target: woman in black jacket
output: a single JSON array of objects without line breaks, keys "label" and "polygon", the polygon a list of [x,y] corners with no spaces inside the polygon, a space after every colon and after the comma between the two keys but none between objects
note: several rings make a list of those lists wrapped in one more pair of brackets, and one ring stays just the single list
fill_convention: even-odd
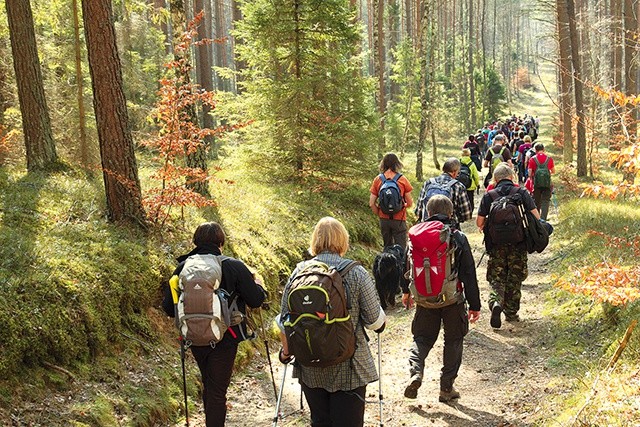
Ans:
[{"label": "woman in black jacket", "polygon": [[[201,374],[204,388],[203,397],[207,427],[224,427],[226,415],[226,394],[231,378],[235,358],[239,342],[247,338],[248,334],[245,321],[228,328],[221,340],[210,345],[190,346],[192,353],[198,364]],[[244,316],[247,306],[254,308],[260,307],[266,298],[266,293],[261,285],[243,262],[233,258],[221,256],[221,250],[225,242],[225,234],[220,225],[214,222],[209,222],[200,225],[196,230],[193,237],[193,243],[195,247],[192,251],[178,258],[179,263],[173,274],[172,280],[177,280],[188,258],[195,255],[213,255],[218,256],[222,272],[220,284],[220,288],[225,290],[237,303],[237,309]],[[163,310],[171,317],[175,317],[175,308],[171,292],[170,286],[166,286],[164,291]]]}]

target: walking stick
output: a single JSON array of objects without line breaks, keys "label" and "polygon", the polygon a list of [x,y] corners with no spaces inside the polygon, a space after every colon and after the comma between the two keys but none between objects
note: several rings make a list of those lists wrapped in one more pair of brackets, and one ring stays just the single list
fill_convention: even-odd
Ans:
[{"label": "walking stick", "polygon": [[382,407],[383,403],[382,384],[381,360],[381,345],[380,334],[377,334],[378,354],[378,363],[379,379],[378,384],[379,382],[379,412],[380,424],[379,422],[380,427],[384,426],[383,421],[383,411]]},{"label": "walking stick", "polygon": [[182,372],[184,401],[185,421],[186,427],[189,427],[188,402],[186,380],[185,353],[186,351],[184,339],[180,331],[179,317],[178,312],[178,303],[179,281],[178,276],[173,276],[169,281],[170,288],[174,305],[174,314],[179,333]]},{"label": "walking stick", "polygon": [[286,378],[287,368],[289,364],[287,362],[284,366],[284,367],[280,391],[277,395],[277,399],[276,408],[273,420],[273,427],[277,427],[277,423],[280,416],[280,409],[283,392]]},{"label": "walking stick", "polygon": [[261,327],[265,349],[271,376],[274,393],[276,400],[278,399],[278,394],[275,381],[272,363],[271,360],[267,337],[264,329],[264,325],[262,313],[262,308],[259,312]]}]

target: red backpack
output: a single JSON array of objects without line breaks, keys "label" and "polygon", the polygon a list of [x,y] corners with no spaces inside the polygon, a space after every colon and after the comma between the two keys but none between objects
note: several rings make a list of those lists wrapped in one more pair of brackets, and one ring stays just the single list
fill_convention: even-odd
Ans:
[{"label": "red backpack", "polygon": [[428,221],[417,224],[410,228],[409,233],[410,246],[409,250],[411,266],[411,289],[414,300],[418,305],[428,308],[439,308],[453,304],[462,300],[462,288],[458,278],[455,266],[454,256],[456,247],[452,239],[453,229],[439,221]]}]

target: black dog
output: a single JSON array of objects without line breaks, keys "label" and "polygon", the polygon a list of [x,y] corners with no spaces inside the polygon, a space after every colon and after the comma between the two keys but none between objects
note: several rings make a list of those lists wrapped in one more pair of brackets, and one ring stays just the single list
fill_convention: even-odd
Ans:
[{"label": "black dog", "polygon": [[374,260],[373,269],[373,273],[382,308],[385,309],[389,306],[394,308],[395,304],[395,295],[399,292],[400,286],[404,278],[405,254],[403,248],[399,245],[395,244],[384,248],[382,253],[378,254]]}]

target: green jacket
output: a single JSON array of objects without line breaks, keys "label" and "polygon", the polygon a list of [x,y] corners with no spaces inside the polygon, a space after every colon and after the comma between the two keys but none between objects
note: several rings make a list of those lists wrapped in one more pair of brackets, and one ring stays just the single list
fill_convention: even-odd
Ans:
[{"label": "green jacket", "polygon": [[479,173],[476,166],[469,156],[464,156],[460,158],[460,162],[468,166],[471,172],[471,187],[466,190],[470,191],[477,189],[480,183]]}]

